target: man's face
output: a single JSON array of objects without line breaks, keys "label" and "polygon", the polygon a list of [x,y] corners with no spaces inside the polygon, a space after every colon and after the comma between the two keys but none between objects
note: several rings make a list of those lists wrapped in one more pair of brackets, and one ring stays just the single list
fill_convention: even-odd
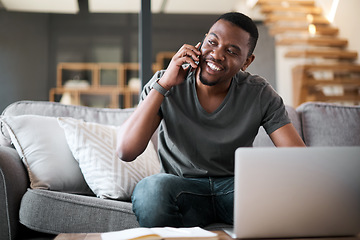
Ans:
[{"label": "man's face", "polygon": [[245,70],[254,59],[253,55],[248,58],[249,46],[248,46],[250,35],[246,31],[226,20],[219,20],[212,26],[203,43],[201,50],[202,53],[199,65],[200,67],[200,79],[203,84],[211,86],[221,83],[228,82],[240,69]]}]

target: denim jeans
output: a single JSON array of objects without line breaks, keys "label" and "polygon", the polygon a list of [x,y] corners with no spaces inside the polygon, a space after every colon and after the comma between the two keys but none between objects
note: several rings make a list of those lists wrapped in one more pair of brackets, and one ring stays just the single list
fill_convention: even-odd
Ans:
[{"label": "denim jeans", "polygon": [[161,173],[143,179],[136,186],[132,196],[133,210],[141,227],[147,227],[165,226],[178,227],[185,227],[198,226],[203,227],[209,224],[217,222],[233,224],[233,219],[234,177],[226,177],[216,178],[212,177],[204,178],[184,178],[169,174]]}]

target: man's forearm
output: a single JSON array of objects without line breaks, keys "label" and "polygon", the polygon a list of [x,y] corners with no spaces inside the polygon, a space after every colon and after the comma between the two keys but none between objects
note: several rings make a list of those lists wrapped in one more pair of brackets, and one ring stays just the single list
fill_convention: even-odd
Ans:
[{"label": "man's forearm", "polygon": [[131,161],[133,160],[144,151],[151,137],[159,125],[161,119],[158,113],[162,102],[165,97],[154,89],[153,88],[143,102],[139,105],[131,116],[126,121],[121,127],[118,133],[118,144],[117,153],[120,159],[127,161]]}]

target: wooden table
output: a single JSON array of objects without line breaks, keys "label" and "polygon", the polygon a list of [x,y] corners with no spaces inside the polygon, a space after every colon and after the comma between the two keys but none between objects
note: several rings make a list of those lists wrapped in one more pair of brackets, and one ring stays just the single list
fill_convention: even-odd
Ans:
[{"label": "wooden table", "polygon": [[[53,240],[101,240],[101,233],[76,233],[74,234],[68,233],[64,234],[60,234]],[[360,240],[360,237],[335,237],[331,238],[292,238],[288,240]],[[211,231],[217,233],[219,237],[219,240],[234,240],[230,236],[223,231]],[[282,239],[278,239],[281,240],[287,240],[284,238]],[[266,239],[269,240],[271,239]]]},{"label": "wooden table", "polygon": [[[53,240],[101,240],[101,233],[73,233],[75,234],[67,233],[63,233],[65,234],[60,234]],[[234,240],[230,236],[223,231],[211,231],[217,233],[219,236],[219,240]],[[360,240],[358,239],[354,238],[356,239],[354,240]],[[347,240],[351,240],[353,239],[349,239]]]}]

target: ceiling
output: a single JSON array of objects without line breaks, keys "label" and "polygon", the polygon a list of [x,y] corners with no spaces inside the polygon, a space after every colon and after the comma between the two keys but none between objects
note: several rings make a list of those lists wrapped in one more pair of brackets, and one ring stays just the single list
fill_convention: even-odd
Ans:
[{"label": "ceiling", "polygon": [[[225,0],[221,1],[207,0],[151,0],[151,8],[153,13],[180,14],[218,14],[230,11],[240,11],[254,18],[257,14],[250,6],[257,0]],[[50,13],[72,14],[76,14],[80,11],[78,0],[0,0],[0,8],[4,8],[8,11]],[[87,0],[89,12],[94,13],[139,13],[141,6],[141,0]]]},{"label": "ceiling", "polygon": [[37,12],[56,13],[60,13],[73,14],[78,12],[79,8],[77,0],[61,0],[57,1],[51,0],[0,0],[2,7],[9,11],[30,12]]}]

